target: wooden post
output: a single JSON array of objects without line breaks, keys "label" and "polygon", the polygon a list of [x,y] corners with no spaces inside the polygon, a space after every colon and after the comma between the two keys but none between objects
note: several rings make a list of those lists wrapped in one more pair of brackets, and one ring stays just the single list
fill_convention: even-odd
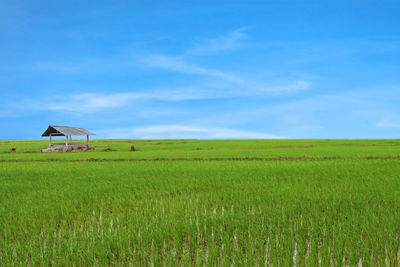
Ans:
[{"label": "wooden post", "polygon": [[89,147],[89,135],[87,135],[87,147]]},{"label": "wooden post", "polygon": [[49,135],[49,145],[51,148],[52,144],[52,137],[50,133]]},{"label": "wooden post", "polygon": [[66,136],[66,141],[65,145],[68,146],[68,136]]},{"label": "wooden post", "polygon": [[72,141],[72,136],[69,136],[69,142],[71,145]]}]

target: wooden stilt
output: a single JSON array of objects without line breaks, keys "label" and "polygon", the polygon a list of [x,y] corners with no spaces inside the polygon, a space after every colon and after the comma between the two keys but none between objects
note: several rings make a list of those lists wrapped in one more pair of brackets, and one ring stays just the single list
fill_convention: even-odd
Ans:
[{"label": "wooden stilt", "polygon": [[89,135],[87,135],[87,147],[89,147]]},{"label": "wooden stilt", "polygon": [[52,137],[50,133],[49,138],[49,145],[51,148],[52,144]]},{"label": "wooden stilt", "polygon": [[65,145],[68,146],[68,136],[66,136],[66,141]]}]

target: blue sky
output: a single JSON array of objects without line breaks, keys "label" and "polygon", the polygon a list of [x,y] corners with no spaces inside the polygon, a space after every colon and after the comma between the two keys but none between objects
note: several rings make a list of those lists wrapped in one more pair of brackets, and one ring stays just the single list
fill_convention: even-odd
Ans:
[{"label": "blue sky", "polygon": [[0,7],[0,139],[38,139],[49,124],[80,126],[96,132],[99,138],[400,138],[400,1],[278,1],[81,1],[49,0],[21,1],[1,0]]}]

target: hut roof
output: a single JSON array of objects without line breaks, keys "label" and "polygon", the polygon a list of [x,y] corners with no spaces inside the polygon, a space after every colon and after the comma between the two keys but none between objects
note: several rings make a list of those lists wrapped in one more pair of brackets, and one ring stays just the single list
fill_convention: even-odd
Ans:
[{"label": "hut roof", "polygon": [[47,129],[42,135],[42,137],[45,136],[49,136],[51,133],[51,136],[70,136],[89,135],[95,135],[95,133],[89,131],[83,128],[79,127],[64,126],[60,126],[50,125]]}]

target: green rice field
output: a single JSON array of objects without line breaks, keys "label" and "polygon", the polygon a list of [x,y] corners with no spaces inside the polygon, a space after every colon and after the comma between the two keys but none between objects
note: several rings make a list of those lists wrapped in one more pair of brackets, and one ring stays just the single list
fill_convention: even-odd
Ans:
[{"label": "green rice field", "polygon": [[[0,141],[0,266],[282,266],[400,266],[400,140],[92,140],[91,145],[96,148],[96,152],[40,153],[39,149],[48,147],[48,140],[38,141]],[[133,144],[137,151],[130,151]]]}]

